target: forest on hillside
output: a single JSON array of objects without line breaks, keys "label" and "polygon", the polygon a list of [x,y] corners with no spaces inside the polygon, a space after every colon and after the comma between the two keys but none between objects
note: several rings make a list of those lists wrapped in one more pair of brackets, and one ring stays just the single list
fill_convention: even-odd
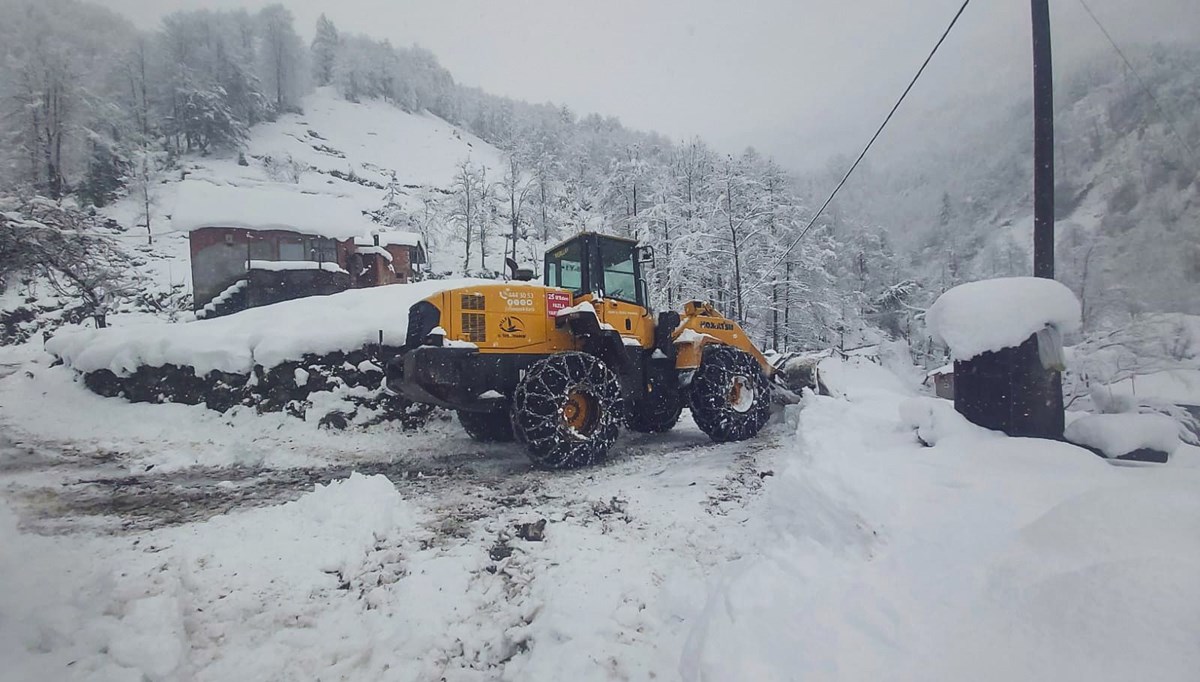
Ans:
[{"label": "forest on hillside", "polygon": [[[745,323],[763,346],[779,348],[859,343],[884,331],[907,338],[918,334],[922,309],[950,285],[982,277],[1027,274],[1030,169],[1028,105],[1022,101],[994,109],[988,124],[932,145],[900,161],[869,163],[797,244],[797,239],[846,164],[835,159],[828,172],[798,177],[758,150],[724,153],[697,139],[679,141],[627,128],[613,117],[578,113],[565,106],[515,101],[459,85],[431,52],[361,35],[345,35],[323,16],[306,42],[282,4],[258,10],[180,12],[167,16],[157,30],[145,33],[102,7],[75,0],[4,0],[0,44],[5,45],[0,83],[0,192],[14,206],[38,196],[90,210],[142,192],[149,216],[149,185],[165,181],[188,155],[238,156],[254,125],[300,109],[303,96],[317,87],[330,88],[349,101],[382,100],[411,113],[429,112],[482,138],[505,154],[500,169],[461,159],[454,183],[431,195],[421,208],[377,211],[383,222],[443,236],[439,262],[460,272],[484,273],[489,241],[502,241],[516,259],[529,263],[545,245],[585,228],[637,237],[656,247],[654,291],[659,305],[674,307],[687,298],[708,298]],[[1136,52],[1137,75],[1104,56],[1059,83],[1060,275],[1084,300],[1088,325],[1119,323],[1143,311],[1200,312],[1200,182],[1193,150],[1200,148],[1200,52],[1170,46]],[[1143,78],[1162,106],[1146,98]],[[20,261],[7,260],[10,279]]]}]

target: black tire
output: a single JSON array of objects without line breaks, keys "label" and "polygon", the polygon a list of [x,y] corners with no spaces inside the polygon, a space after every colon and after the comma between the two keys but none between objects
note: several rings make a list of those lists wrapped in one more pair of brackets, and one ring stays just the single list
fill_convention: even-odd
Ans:
[{"label": "black tire", "polygon": [[466,432],[473,440],[481,442],[512,442],[514,438],[513,428],[507,410],[484,413],[461,411],[456,413],[461,424]]},{"label": "black tire", "polygon": [[582,352],[563,352],[546,357],[532,365],[514,392],[512,410],[512,422],[517,439],[526,444],[530,458],[537,467],[552,469],[582,467],[602,461],[618,435],[622,414],[621,392],[617,377],[599,358]]},{"label": "black tire", "polygon": [[721,345],[705,347],[702,363],[693,376],[690,386],[690,405],[693,418],[699,428],[717,442],[739,441],[754,437],[770,418],[770,383],[755,358],[748,353],[734,347]]},{"label": "black tire", "polygon": [[626,425],[632,430],[643,433],[659,433],[668,431],[674,427],[681,415],[685,403],[678,392],[664,394],[649,396],[631,404],[626,415]]}]

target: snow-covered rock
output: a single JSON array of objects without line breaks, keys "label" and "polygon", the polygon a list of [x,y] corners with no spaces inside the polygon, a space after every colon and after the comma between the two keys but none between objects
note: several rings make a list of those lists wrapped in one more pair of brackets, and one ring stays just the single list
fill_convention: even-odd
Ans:
[{"label": "snow-covered rock", "polygon": [[1078,330],[1081,323],[1081,307],[1073,292],[1063,284],[1049,279],[1029,277],[1013,277],[978,281],[957,286],[943,293],[926,312],[926,322],[934,340],[947,346],[955,360],[968,360],[980,354],[1017,346],[1045,327],[1052,326],[1064,335]]},{"label": "snow-covered rock", "polygon": [[1110,458],[1117,458],[1141,449],[1148,449],[1170,454],[1179,446],[1179,426],[1169,417],[1159,414],[1122,413],[1088,415],[1074,420],[1066,426],[1065,437],[1070,442],[1097,450]]}]

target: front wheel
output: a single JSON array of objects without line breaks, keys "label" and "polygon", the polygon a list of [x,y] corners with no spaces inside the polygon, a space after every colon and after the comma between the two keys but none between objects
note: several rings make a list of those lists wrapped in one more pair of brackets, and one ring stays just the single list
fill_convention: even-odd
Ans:
[{"label": "front wheel", "polygon": [[770,414],[770,384],[760,365],[749,353],[733,347],[724,345],[705,348],[702,362],[692,379],[690,404],[693,418],[699,428],[717,442],[739,441],[754,437],[768,421]]},{"label": "front wheel", "polygon": [[512,421],[516,437],[526,444],[530,458],[537,466],[550,469],[571,468],[589,465],[603,460],[618,434],[622,413],[621,392],[617,377],[599,358],[582,352],[563,352],[546,357],[532,365],[513,394]]}]

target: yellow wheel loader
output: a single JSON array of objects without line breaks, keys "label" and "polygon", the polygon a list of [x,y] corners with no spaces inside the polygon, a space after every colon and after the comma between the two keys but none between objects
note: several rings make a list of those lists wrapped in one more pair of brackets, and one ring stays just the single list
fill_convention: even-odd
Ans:
[{"label": "yellow wheel loader", "polygon": [[709,303],[689,301],[681,312],[652,313],[642,267],[653,260],[653,251],[625,238],[585,232],[546,251],[543,284],[532,283],[532,271],[514,271],[514,280],[445,290],[411,306],[403,350],[386,365],[386,388],[412,400],[455,410],[466,432],[476,441],[520,441],[537,467],[550,468],[578,467],[602,461],[622,426],[646,433],[669,431],[687,406],[696,424],[715,441],[736,441],[754,437],[769,419],[774,369],[737,323],[720,315]]}]

